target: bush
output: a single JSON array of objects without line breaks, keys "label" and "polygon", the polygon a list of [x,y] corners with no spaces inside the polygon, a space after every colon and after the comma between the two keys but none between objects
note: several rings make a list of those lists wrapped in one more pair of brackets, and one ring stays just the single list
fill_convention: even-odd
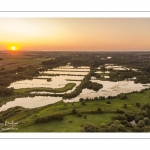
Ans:
[{"label": "bush", "polygon": [[85,105],[85,103],[86,102],[82,101],[82,105]]},{"label": "bush", "polygon": [[80,98],[79,101],[82,102],[85,100],[82,98]]},{"label": "bush", "polygon": [[145,124],[145,125],[149,125],[150,123],[150,119],[147,117],[146,116],[143,120]]},{"label": "bush", "polygon": [[145,126],[145,122],[142,120],[140,120],[137,125],[137,126],[141,128]]},{"label": "bush", "polygon": [[99,126],[102,128],[107,128],[107,125],[104,123],[103,123]]},{"label": "bush", "polygon": [[127,120],[123,120],[122,119],[121,124],[125,125],[129,122]]},{"label": "bush", "polygon": [[132,132],[141,132],[141,129],[139,127],[135,126],[134,126],[132,130],[134,131]]},{"label": "bush", "polygon": [[120,121],[119,120],[115,120],[114,123],[116,125],[120,124]]},{"label": "bush", "polygon": [[135,115],[131,113],[126,113],[124,114],[127,119],[129,122],[133,120],[134,120]]},{"label": "bush", "polygon": [[87,132],[99,132],[98,126],[97,128],[93,123],[86,123],[83,127],[84,131]]},{"label": "bush", "polygon": [[81,112],[78,112],[77,115],[78,117],[82,117],[82,116]]},{"label": "bush", "polygon": [[106,104],[111,104],[111,102],[110,101],[106,101]]},{"label": "bush", "polygon": [[84,116],[84,119],[87,119],[87,116]]},{"label": "bush", "polygon": [[139,121],[139,120],[143,120],[144,118],[144,116],[142,115],[136,115],[134,120],[135,120],[136,123],[140,122]]},{"label": "bush", "polygon": [[145,132],[150,132],[150,126],[146,126],[142,128],[142,131]]},{"label": "bush", "polygon": [[117,132],[118,130],[117,125],[113,124],[112,123],[109,127],[109,131],[112,132]]},{"label": "bush", "polygon": [[4,121],[3,117],[0,117],[0,123],[4,123]]},{"label": "bush", "polygon": [[140,103],[136,103],[136,106],[139,107],[140,107]]},{"label": "bush", "polygon": [[123,100],[128,98],[127,97],[124,93],[122,93],[118,95],[119,98]]},{"label": "bush", "polygon": [[125,104],[122,106],[125,108],[127,108],[127,105]]},{"label": "bush", "polygon": [[125,113],[125,112],[119,109],[118,110],[117,108],[116,113],[122,114]]},{"label": "bush", "polygon": [[72,114],[76,114],[77,112],[75,108],[72,109]]},{"label": "bush", "polygon": [[99,106],[97,110],[98,113],[102,113],[102,110]]},{"label": "bush", "polygon": [[118,131],[122,132],[125,131],[125,126],[121,124],[120,124],[116,127],[118,127]]}]

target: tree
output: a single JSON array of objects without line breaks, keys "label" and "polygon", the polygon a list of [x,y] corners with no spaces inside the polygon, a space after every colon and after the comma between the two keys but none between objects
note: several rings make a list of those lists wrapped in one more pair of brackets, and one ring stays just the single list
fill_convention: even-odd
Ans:
[{"label": "tree", "polygon": [[72,114],[76,114],[77,112],[75,108],[72,109]]},{"label": "tree", "polygon": [[0,117],[0,123],[4,123],[4,121],[3,117]]},{"label": "tree", "polygon": [[118,130],[117,125],[113,124],[112,123],[109,127],[109,131],[112,132],[117,132]]},{"label": "tree", "polygon": [[147,117],[146,116],[143,120],[145,124],[145,125],[149,125],[150,123],[150,119]]},{"label": "tree", "polygon": [[107,104],[111,104],[111,102],[110,101],[106,101]]},{"label": "tree", "polygon": [[97,110],[98,113],[102,113],[102,110],[99,106]]},{"label": "tree", "polygon": [[139,128],[140,126],[140,128],[145,126],[145,122],[142,120],[140,120],[137,125]]},{"label": "tree", "polygon": [[125,126],[121,124],[120,124],[116,127],[118,127],[118,131],[123,132],[125,131]]},{"label": "tree", "polygon": [[97,126],[92,123],[86,123],[83,127],[84,131],[87,132],[99,132],[99,131],[98,127],[95,127]]},{"label": "tree", "polygon": [[140,107],[140,103],[136,103],[136,106],[139,107]]},{"label": "tree", "polygon": [[79,117],[83,117],[82,116],[81,112],[77,112],[77,116]]}]

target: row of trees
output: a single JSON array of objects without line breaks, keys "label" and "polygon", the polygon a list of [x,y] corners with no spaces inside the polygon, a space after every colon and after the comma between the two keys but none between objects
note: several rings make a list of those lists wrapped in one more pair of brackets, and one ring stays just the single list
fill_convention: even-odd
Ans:
[{"label": "row of trees", "polygon": [[5,75],[1,75],[0,82],[0,86],[8,86],[13,82],[20,80],[29,79],[33,79],[33,77],[38,75],[39,73],[37,69],[33,67],[29,67],[25,68],[20,67],[16,69],[9,72],[9,70]]},{"label": "row of trees", "polygon": [[50,122],[56,120],[63,120],[63,115],[61,114],[54,114],[56,115],[47,116],[35,119],[35,124],[41,123],[45,123]]},{"label": "row of trees", "polygon": [[14,90],[14,88],[8,88],[0,86],[0,96],[8,96],[13,94]]}]

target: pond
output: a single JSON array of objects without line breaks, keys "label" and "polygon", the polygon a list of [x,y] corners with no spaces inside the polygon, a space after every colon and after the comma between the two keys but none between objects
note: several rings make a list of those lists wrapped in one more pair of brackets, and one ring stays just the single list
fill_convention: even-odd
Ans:
[{"label": "pond", "polygon": [[76,69],[78,68],[81,69],[86,69],[91,67],[87,66],[74,67],[70,65],[65,65],[67,66],[61,66],[53,69],[58,69],[62,68],[67,69],[72,69],[70,68],[74,69],[72,68]]},{"label": "pond", "polygon": [[71,99],[64,100],[64,102],[75,102],[79,101],[80,98],[92,98],[102,96],[106,97],[111,96],[116,96],[121,93],[127,93],[135,91],[142,91],[140,90],[148,88],[150,84],[144,85],[139,83],[137,84],[134,83],[134,81],[121,81],[117,82],[105,81],[95,80],[91,80],[92,82],[96,82],[102,84],[103,86],[103,88],[96,92],[92,90],[87,89],[83,89],[81,94],[76,97]]},{"label": "pond", "polygon": [[0,111],[3,111],[16,106],[21,106],[25,108],[32,108],[44,106],[46,105],[55,103],[62,100],[62,97],[52,97],[40,96],[37,96],[33,97],[29,97],[21,98],[17,98],[13,101],[8,102],[4,105],[1,107],[0,106]]},{"label": "pond", "polygon": [[[83,72],[81,71],[85,72],[83,71],[88,72],[91,70],[88,68],[81,69],[79,68],[54,68],[56,69],[51,69],[52,71],[61,71],[65,72],[63,71],[68,72],[72,72],[70,71],[77,72],[75,71]],[[50,69],[49,69],[49,70],[50,70]]]},{"label": "pond", "polygon": [[55,76],[49,77],[53,80],[49,82],[48,83],[47,79],[41,79],[43,78],[47,78],[47,76],[38,76],[39,79],[27,80],[25,80],[14,82],[8,87],[13,87],[14,89],[29,88],[40,87],[59,88],[63,87],[68,83],[76,83],[76,86],[80,84],[81,81],[74,81],[77,80],[81,80],[85,77],[83,76]]},{"label": "pond", "polygon": [[[105,81],[95,80],[91,80],[92,82],[96,82],[102,84],[103,84],[103,88],[96,92],[92,90],[87,89],[83,89],[82,92],[77,97],[70,99],[62,100],[65,102],[75,102],[79,101],[80,98],[92,98],[102,96],[106,97],[111,96],[115,96],[121,93],[127,93],[135,91],[140,91],[143,89],[149,88],[150,86],[150,84],[145,85],[139,84],[141,83],[135,84],[134,81],[121,81],[117,82]],[[15,100],[7,103],[0,108],[0,111],[6,110],[6,109],[17,106],[21,106],[27,108],[33,108],[43,106],[57,102],[63,99],[61,98],[63,97],[57,97],[47,96],[49,97],[43,96],[36,96],[34,97],[16,98]],[[45,93],[44,91],[43,93]]]},{"label": "pond", "polygon": [[52,71],[48,70],[50,71],[39,72],[42,74],[42,73],[47,74],[58,74],[71,75],[83,75],[84,76],[88,74],[90,72],[76,72],[62,71]]}]

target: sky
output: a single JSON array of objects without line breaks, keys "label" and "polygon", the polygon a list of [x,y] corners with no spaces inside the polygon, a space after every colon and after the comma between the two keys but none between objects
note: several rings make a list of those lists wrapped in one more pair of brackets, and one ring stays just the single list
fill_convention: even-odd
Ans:
[{"label": "sky", "polygon": [[150,18],[0,18],[0,50],[35,50],[66,51],[109,51],[142,50],[150,50]]}]

